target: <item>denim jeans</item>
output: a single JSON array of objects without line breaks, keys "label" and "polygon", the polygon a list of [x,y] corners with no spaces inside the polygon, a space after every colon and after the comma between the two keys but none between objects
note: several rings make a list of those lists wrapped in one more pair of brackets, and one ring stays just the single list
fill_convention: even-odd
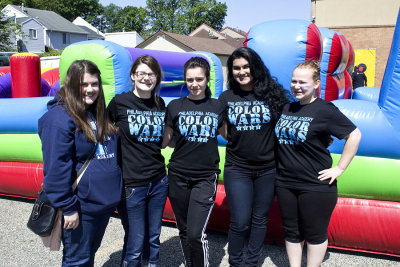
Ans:
[{"label": "denim jeans", "polygon": [[74,230],[70,230],[63,229],[62,233],[63,251],[62,267],[68,267],[75,266],[90,267],[94,265],[94,257],[96,252],[100,246],[107,225],[111,214],[93,215],[83,214],[79,214],[80,219],[79,226]]},{"label": "denim jeans", "polygon": [[125,187],[126,197],[121,200],[118,210],[125,232],[121,266],[140,266],[145,263],[149,266],[157,266],[159,258],[160,241],[159,238],[161,230],[162,218],[168,192],[168,179],[166,176],[156,181],[150,183],[144,186],[132,187]]},{"label": "denim jeans", "polygon": [[274,195],[275,169],[269,170],[254,170],[243,168],[227,163],[224,170],[224,184],[231,215],[230,222],[230,228],[228,234],[228,243],[229,264],[232,266],[242,266],[243,260],[243,252],[248,231],[249,231],[247,253],[245,261],[245,266],[256,266],[259,258],[261,254],[266,233],[268,211]]}]

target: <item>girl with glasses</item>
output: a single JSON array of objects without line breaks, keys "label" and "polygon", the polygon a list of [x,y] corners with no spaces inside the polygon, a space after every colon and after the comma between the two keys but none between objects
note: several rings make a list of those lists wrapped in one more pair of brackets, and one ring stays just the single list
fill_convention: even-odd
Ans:
[{"label": "girl with glasses", "polygon": [[164,159],[161,153],[161,147],[164,128],[165,104],[162,98],[158,96],[162,75],[160,65],[154,57],[147,55],[137,57],[130,70],[130,76],[134,84],[132,91],[115,96],[111,101],[108,107],[112,120],[118,126],[121,139],[121,156],[124,187],[124,194],[118,210],[125,232],[121,266],[158,266],[160,243],[159,237],[161,230],[162,216],[168,192],[168,179],[166,175]]}]

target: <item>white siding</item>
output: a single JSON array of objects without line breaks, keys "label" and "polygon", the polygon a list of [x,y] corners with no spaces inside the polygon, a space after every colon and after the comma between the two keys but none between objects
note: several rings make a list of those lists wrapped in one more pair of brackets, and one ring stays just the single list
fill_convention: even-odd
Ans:
[{"label": "white siding", "polygon": [[106,41],[110,41],[118,44],[124,47],[136,47],[139,43],[143,42],[143,38],[135,32],[117,32],[115,33],[106,33],[104,34],[105,38]]},{"label": "white siding", "polygon": [[156,39],[151,41],[141,48],[147,49],[158,50],[176,52],[181,52],[194,51],[191,49],[189,49],[170,39],[166,40],[165,38],[169,38],[167,37],[163,38],[161,34]]}]

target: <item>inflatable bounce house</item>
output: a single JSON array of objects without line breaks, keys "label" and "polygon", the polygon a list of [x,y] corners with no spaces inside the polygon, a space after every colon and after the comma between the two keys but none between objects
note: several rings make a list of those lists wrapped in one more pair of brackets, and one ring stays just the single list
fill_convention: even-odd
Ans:
[{"label": "inflatable bounce house", "polygon": [[[350,72],[354,64],[354,50],[344,36],[337,32],[318,27],[314,24],[304,20],[284,20],[272,21],[256,25],[251,28],[244,44],[257,52],[278,82],[289,90],[292,71],[297,64],[306,60],[321,60],[321,86],[318,96],[334,103],[359,127],[363,134],[358,154],[344,174],[338,179],[339,199],[329,227],[329,247],[400,256],[400,232],[396,229],[400,222],[400,70],[400,16],[394,34],[392,48],[378,100],[374,101],[364,89],[352,94]],[[43,182],[41,144],[37,132],[37,121],[46,111],[46,104],[60,87],[70,64],[77,59],[89,59],[100,67],[107,104],[116,94],[131,90],[132,86],[129,75],[130,66],[137,57],[143,54],[152,55],[159,61],[163,71],[161,94],[167,103],[172,99],[189,94],[183,80],[183,65],[191,57],[200,56],[208,60],[212,68],[210,86],[213,96],[217,97],[223,90],[222,65],[215,55],[203,52],[182,53],[126,48],[107,41],[87,41],[73,44],[66,48],[61,56],[59,68],[40,72],[39,57],[31,54],[17,54],[11,57],[11,68],[0,70],[0,189],[0,194],[14,197],[35,198]],[[216,230],[227,231],[229,226],[229,212],[221,173],[217,193],[217,197],[208,227]],[[275,200],[270,211],[266,241],[283,243],[283,234],[278,205]],[[335,140],[330,147],[333,159],[337,161],[343,148],[343,142]],[[219,168],[223,169],[225,154],[225,143],[221,140],[219,149],[221,160]],[[164,220],[173,221],[174,217],[168,202],[164,214]],[[167,161],[173,150],[165,148],[164,155]]]}]

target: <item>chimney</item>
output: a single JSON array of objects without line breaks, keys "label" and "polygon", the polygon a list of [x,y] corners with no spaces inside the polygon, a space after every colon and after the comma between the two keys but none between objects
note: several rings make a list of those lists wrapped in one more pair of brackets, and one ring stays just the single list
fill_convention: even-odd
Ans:
[{"label": "chimney", "polygon": [[24,3],[21,3],[21,9],[23,13],[24,11]]}]

